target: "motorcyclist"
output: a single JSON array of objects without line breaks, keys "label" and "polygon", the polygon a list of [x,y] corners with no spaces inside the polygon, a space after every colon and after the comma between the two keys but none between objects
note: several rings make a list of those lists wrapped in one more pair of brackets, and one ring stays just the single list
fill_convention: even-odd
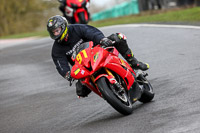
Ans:
[{"label": "motorcyclist", "polygon": [[[126,36],[120,33],[116,33],[106,37],[104,35],[101,31],[96,28],[89,25],[83,24],[74,24],[68,25],[67,21],[64,17],[57,15],[50,18],[49,19],[47,23],[47,29],[49,33],[51,38],[55,40],[52,49],[52,58],[56,67],[56,68],[60,74],[61,75],[68,80],[70,80],[71,76],[70,75],[70,68],[69,64],[73,67],[74,63],[71,59],[71,57],[73,50],[84,42],[93,41],[95,45],[99,44],[107,47],[108,46],[112,46],[114,45],[119,52],[128,62],[132,67],[132,68],[136,69],[147,70],[149,67],[149,65],[138,61],[134,56],[131,50],[128,46],[126,39]],[[83,86],[79,80],[76,84],[76,91],[78,96],[84,97],[88,95],[91,91],[85,86]],[[115,42],[113,45],[113,41]]]},{"label": "motorcyclist", "polygon": [[[66,13],[65,13],[65,8],[67,3],[67,0],[58,0],[60,3],[59,9],[63,13],[63,15],[67,19],[70,24],[74,24],[75,23],[75,20],[73,18],[66,15]],[[85,10],[88,10],[86,7]],[[87,1],[89,2],[90,0]],[[88,13],[89,13],[89,12]],[[89,14],[88,15],[89,15]]]}]

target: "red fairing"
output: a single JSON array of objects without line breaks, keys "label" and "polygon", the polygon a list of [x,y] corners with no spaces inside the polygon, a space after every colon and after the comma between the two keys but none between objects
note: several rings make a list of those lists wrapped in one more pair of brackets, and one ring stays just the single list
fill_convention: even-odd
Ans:
[{"label": "red fairing", "polygon": [[88,2],[88,0],[66,0],[67,5],[71,7],[71,4],[77,5],[77,7],[81,7],[84,2]]},{"label": "red fairing", "polygon": [[[76,61],[80,63],[79,64],[83,65],[81,66],[86,66],[88,69],[90,67],[90,63],[91,53],[90,54],[91,50],[90,51],[91,47],[90,47],[86,49],[81,51],[80,54],[79,53],[76,57]],[[93,45],[93,44],[91,41],[92,45]]]},{"label": "red fairing", "polygon": [[[109,68],[111,70],[112,70],[121,76],[125,81],[127,85],[127,87],[129,90],[134,82],[134,77],[131,73],[132,71],[135,75],[135,73],[127,62],[124,61],[117,56],[116,57],[116,53],[118,56],[118,54],[115,50],[117,49],[113,48],[115,49],[112,48],[109,49],[109,48],[106,50],[100,47],[94,47],[94,48],[91,53],[91,57],[95,57],[94,58],[92,61],[91,59],[91,64],[93,71],[96,71],[102,67]],[[127,69],[126,71],[122,66],[126,67]],[[110,49],[112,51],[113,50],[113,53],[109,52]],[[97,59],[95,60],[95,58],[99,58]]]},{"label": "red fairing", "polygon": [[[97,71],[99,68],[104,67],[109,69],[112,70],[118,74],[123,78],[127,85],[127,87],[129,90],[134,82],[134,77],[131,73],[132,71],[135,75],[135,73],[127,62],[124,61],[117,56],[116,57],[116,53],[118,56],[118,52],[117,54],[114,47],[113,53],[109,52],[100,47],[95,47],[93,50],[92,55],[95,59],[96,56],[98,56],[98,60],[91,60],[91,64],[94,71]],[[122,66],[126,67],[127,69],[126,71]]]},{"label": "red fairing", "polygon": [[93,57],[93,59],[91,59],[91,64],[93,71],[97,71],[99,68],[103,67],[104,62],[106,58],[109,54],[109,52],[100,47],[94,47],[91,53],[91,57]]},{"label": "red fairing", "polygon": [[[91,53],[91,57],[93,57],[93,59],[91,59],[91,64],[93,71],[95,71],[102,67],[105,67],[105,64],[109,63],[107,62],[110,61],[110,63],[116,63],[120,64],[121,62],[119,60],[118,56],[119,52],[114,48],[113,47],[107,48],[107,50],[104,49],[99,46],[101,45],[94,47]],[[112,60],[109,60],[110,59],[112,58]],[[109,61],[106,61],[104,60],[108,60]],[[108,51],[113,51],[111,52]]]},{"label": "red fairing", "polygon": [[71,70],[71,74],[72,78],[76,79],[80,79],[90,76],[90,72],[84,67],[78,63],[76,62],[74,66],[73,66]]},{"label": "red fairing", "polygon": [[102,73],[101,73],[95,77],[93,75],[97,72],[102,68],[110,70],[116,73],[122,78],[123,78],[127,86],[128,91],[129,90],[133,84],[135,79],[134,77],[135,73],[127,62],[123,60],[118,57],[119,52],[113,47],[109,47],[105,49],[98,45],[94,47],[92,42],[89,42],[89,47],[84,49],[81,51],[76,55],[75,64],[72,68],[71,72],[71,76],[75,79],[81,79],[81,82],[100,96],[102,96],[101,95],[96,85],[96,81],[103,76],[107,78],[111,84],[115,84],[117,82],[115,78],[112,74]]},{"label": "red fairing", "polygon": [[71,76],[75,79],[80,79],[86,77],[90,75],[90,71],[85,68],[89,68],[91,67],[90,64],[91,52],[90,54],[91,50],[92,46],[93,46],[93,42],[89,42],[89,48],[87,48],[83,50],[80,52],[79,53],[76,57],[76,59],[71,59],[75,61],[75,65],[72,68],[71,72]]},{"label": "red fairing", "polygon": [[94,86],[92,85],[90,81],[90,77],[85,78],[82,82],[81,80],[81,83],[89,88],[94,92],[100,96],[101,97],[102,97],[101,93],[98,91],[100,90],[98,90],[96,85]]},{"label": "red fairing", "polygon": [[88,0],[66,0],[65,15],[71,18],[72,19],[72,23],[80,23],[87,24],[89,20],[89,13],[87,9],[88,7],[89,9],[90,1]]},{"label": "red fairing", "polygon": [[122,77],[123,78],[127,86],[128,90],[130,89],[133,84],[135,79],[134,80],[134,76],[130,73],[130,70],[125,70],[124,67],[123,69],[121,65],[113,63],[109,63],[105,65],[105,67],[111,70],[115,71],[115,73],[119,74],[121,78]]},{"label": "red fairing", "polygon": [[88,15],[87,11],[83,8],[79,8],[79,10],[78,8],[74,14],[75,21],[78,23],[80,23],[80,21],[78,15],[80,12],[84,12],[85,20],[88,21]]}]

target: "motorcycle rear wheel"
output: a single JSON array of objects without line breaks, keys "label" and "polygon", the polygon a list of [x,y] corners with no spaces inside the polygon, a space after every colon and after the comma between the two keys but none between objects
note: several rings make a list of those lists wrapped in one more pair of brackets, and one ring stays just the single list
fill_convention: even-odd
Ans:
[{"label": "motorcycle rear wheel", "polygon": [[115,94],[114,93],[111,88],[112,84],[108,81],[106,77],[101,77],[99,80],[98,78],[97,85],[104,99],[116,110],[120,113],[124,115],[128,115],[132,113],[133,111],[133,107],[131,102],[130,99],[126,93],[124,96],[126,100],[127,98],[127,102],[125,102]]}]

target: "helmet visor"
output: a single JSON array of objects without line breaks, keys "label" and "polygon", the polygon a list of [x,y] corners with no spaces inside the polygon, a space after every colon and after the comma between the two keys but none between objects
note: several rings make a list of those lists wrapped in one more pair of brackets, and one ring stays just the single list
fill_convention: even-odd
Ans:
[{"label": "helmet visor", "polygon": [[55,36],[59,36],[61,33],[61,29],[62,31],[61,27],[59,27],[57,28],[52,30],[53,35]]},{"label": "helmet visor", "polygon": [[58,39],[60,37],[62,33],[60,32],[62,32],[62,28],[60,27],[56,27],[58,28],[52,28],[49,32],[52,39]]}]

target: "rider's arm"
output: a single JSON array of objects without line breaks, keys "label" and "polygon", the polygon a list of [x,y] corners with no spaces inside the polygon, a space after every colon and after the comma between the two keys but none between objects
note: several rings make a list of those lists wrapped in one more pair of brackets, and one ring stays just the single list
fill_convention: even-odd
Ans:
[{"label": "rider's arm", "polygon": [[58,71],[61,76],[65,77],[68,71],[70,71],[70,69],[67,57],[64,50],[56,46],[58,45],[55,45],[55,42],[52,49],[52,57],[53,61],[56,66],[57,71]]},{"label": "rider's arm", "polygon": [[87,41],[93,41],[94,43],[94,45],[96,45],[100,43],[101,39],[105,37],[103,33],[98,29],[92,26],[88,25],[79,25],[79,30],[80,30],[79,34],[81,34],[82,38],[86,40]]}]

